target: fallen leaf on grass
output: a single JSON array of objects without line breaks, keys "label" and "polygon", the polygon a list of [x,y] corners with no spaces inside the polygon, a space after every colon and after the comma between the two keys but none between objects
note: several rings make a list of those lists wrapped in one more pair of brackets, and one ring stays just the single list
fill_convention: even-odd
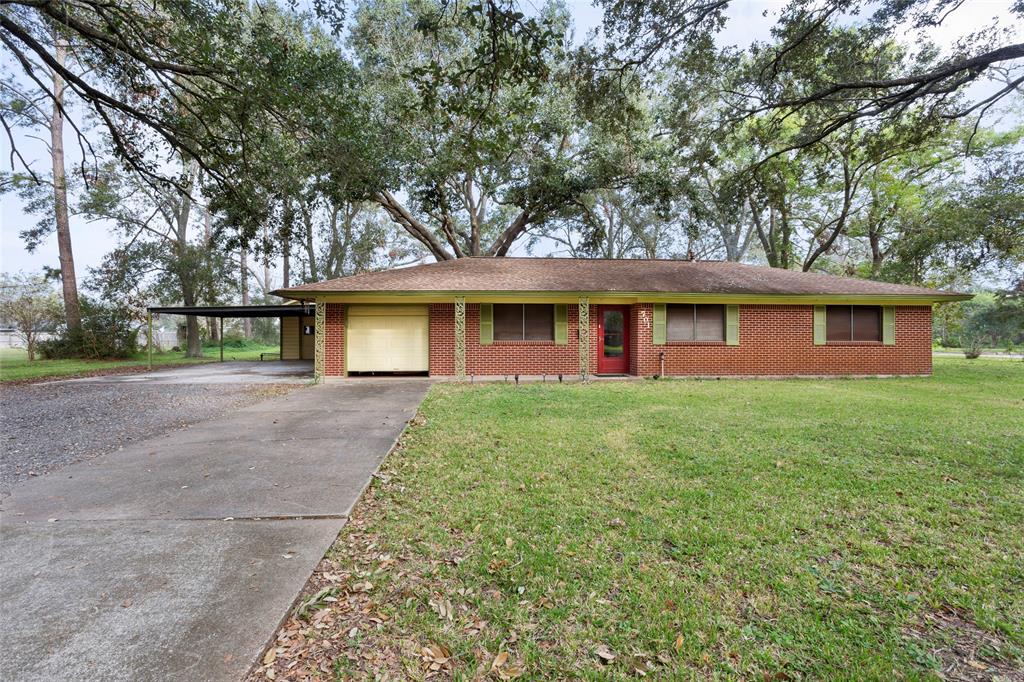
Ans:
[{"label": "fallen leaf on grass", "polygon": [[681,651],[684,643],[684,639],[682,634],[681,633],[677,635],[675,642],[674,647],[677,652]]},{"label": "fallen leaf on grass", "polygon": [[427,666],[430,671],[437,671],[447,664],[450,658],[450,651],[441,645],[433,644],[421,648],[420,654],[423,661]]},{"label": "fallen leaf on grass", "polygon": [[603,645],[599,645],[595,651],[596,655],[605,663],[610,663],[615,660],[616,656],[607,646],[602,644]]},{"label": "fallen leaf on grass", "polygon": [[500,678],[504,680],[515,679],[523,675],[523,669],[516,665],[512,665],[499,669],[497,673]]},{"label": "fallen leaf on grass", "polygon": [[502,651],[494,659],[490,668],[490,672],[494,672],[506,663],[509,657],[508,651]]}]

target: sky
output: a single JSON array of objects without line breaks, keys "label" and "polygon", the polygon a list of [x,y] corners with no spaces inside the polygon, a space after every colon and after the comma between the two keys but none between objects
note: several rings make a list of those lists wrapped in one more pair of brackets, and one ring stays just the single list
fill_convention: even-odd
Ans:
[{"label": "sky", "polygon": [[[56,239],[52,236],[32,253],[27,252],[19,235],[21,231],[35,224],[39,218],[25,214],[21,201],[14,195],[3,195],[0,201],[0,272],[35,272],[46,266],[56,267],[58,263]],[[747,45],[756,40],[767,40],[774,15],[785,3],[781,0],[737,0],[730,5],[727,25],[718,37],[720,45]],[[81,280],[89,267],[95,267],[116,244],[116,238],[110,233],[108,224],[90,223],[80,218],[72,217],[72,240],[77,272]],[[992,22],[996,17],[1006,17],[1011,0],[968,0],[967,5],[955,14],[956,21],[949,22],[931,35],[941,45],[948,45],[960,37]],[[38,132],[17,131],[16,138],[19,150],[33,166],[43,172],[48,171],[49,161],[46,146],[36,138]],[[601,11],[585,0],[568,0],[566,4],[574,16],[577,37],[582,38],[600,23]],[[71,131],[66,128],[65,148],[68,155],[66,162],[69,172],[81,157]],[[9,142],[5,136],[0,141],[0,169],[12,171]],[[15,68],[7,53],[1,51],[0,68],[7,69]],[[525,246],[518,245],[517,252],[525,252]],[[524,0],[528,8],[531,0]]]}]

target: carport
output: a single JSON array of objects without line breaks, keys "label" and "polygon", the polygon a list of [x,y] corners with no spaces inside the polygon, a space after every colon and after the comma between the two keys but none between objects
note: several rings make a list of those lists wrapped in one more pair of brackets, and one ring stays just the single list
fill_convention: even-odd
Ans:
[{"label": "carport", "polygon": [[279,305],[235,305],[213,306],[153,306],[147,308],[147,330],[148,366],[152,371],[153,337],[153,316],[161,314],[218,318],[220,330],[220,361],[224,362],[224,342],[223,327],[225,318],[239,319],[248,318],[277,317],[281,319],[281,349],[283,353],[285,347],[284,340],[284,321],[294,319],[298,322],[295,326],[297,332],[302,328],[301,319],[314,316],[314,306],[310,304],[283,304]]}]

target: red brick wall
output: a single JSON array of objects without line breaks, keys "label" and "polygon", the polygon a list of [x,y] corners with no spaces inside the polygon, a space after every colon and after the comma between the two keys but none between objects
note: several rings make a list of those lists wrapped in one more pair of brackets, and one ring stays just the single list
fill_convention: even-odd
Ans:
[{"label": "red brick wall", "polygon": [[345,308],[344,304],[328,303],[326,307],[325,324],[325,376],[343,376],[344,370]]},{"label": "red brick wall", "polygon": [[455,340],[454,303],[449,304],[430,304],[429,309],[429,374],[439,376],[450,376],[455,374]]},{"label": "red brick wall", "polygon": [[[520,341],[496,341],[490,345],[481,346],[479,342],[479,304],[466,304],[466,373],[480,376],[501,375],[579,374],[579,311],[576,305],[567,305],[567,344],[558,346],[552,342]],[[430,374],[437,376],[453,375],[455,371],[454,354],[454,304],[431,304],[430,309]],[[593,368],[596,358],[597,324],[595,306],[591,306],[591,363]]]},{"label": "red brick wall", "polygon": [[645,376],[660,373],[659,353],[665,351],[665,375],[794,375],[931,374],[932,312],[928,306],[896,307],[896,344],[892,346],[878,344],[850,344],[817,346],[813,345],[813,306],[740,305],[740,346],[727,346],[722,343],[671,343],[661,346],[653,346],[651,323],[653,304],[639,304],[634,307],[636,315],[633,352],[636,363],[634,373]]},{"label": "red brick wall", "polygon": [[[931,374],[931,308],[927,306],[896,307],[896,346],[876,344],[813,345],[813,306],[740,305],[740,346],[726,346],[721,343],[672,343],[655,347],[651,342],[652,304],[634,304],[630,316],[630,373],[647,377],[660,372],[658,353],[665,351],[665,374],[714,376],[737,375],[785,376],[790,375],[910,374]],[[466,304],[467,373],[478,375],[578,374],[578,306],[568,305],[568,343],[562,347],[551,342],[495,342],[487,347],[479,345],[479,305]],[[431,304],[429,326],[429,365],[432,376],[454,375],[454,304]],[[339,376],[344,372],[344,305],[327,304],[326,375]],[[591,306],[591,372],[597,372],[598,306]]]}]

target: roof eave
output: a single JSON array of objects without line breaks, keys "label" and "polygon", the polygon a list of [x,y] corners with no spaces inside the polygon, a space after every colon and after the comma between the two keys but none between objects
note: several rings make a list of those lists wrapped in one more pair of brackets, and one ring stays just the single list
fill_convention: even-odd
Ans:
[{"label": "roof eave", "polygon": [[275,295],[297,301],[342,297],[357,299],[368,299],[385,297],[426,299],[431,298],[451,300],[457,297],[464,297],[468,299],[521,297],[526,298],[572,297],[609,298],[614,297],[635,298],[644,300],[682,298],[735,300],[739,302],[759,300],[786,302],[834,302],[858,300],[913,304],[925,302],[939,303],[971,300],[975,295],[966,293],[941,291],[914,293],[834,293],[830,294],[806,293],[749,292],[745,293],[633,291],[514,290],[370,290],[358,291],[338,289],[302,289],[293,288],[271,291]]}]

